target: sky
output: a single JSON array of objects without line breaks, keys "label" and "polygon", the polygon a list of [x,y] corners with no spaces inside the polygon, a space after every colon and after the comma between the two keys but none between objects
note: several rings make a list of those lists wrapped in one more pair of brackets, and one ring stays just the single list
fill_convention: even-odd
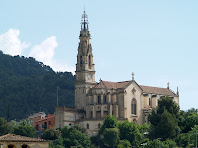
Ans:
[{"label": "sky", "polygon": [[198,11],[198,0],[193,0],[189,1],[183,0],[168,0],[164,1],[154,0],[125,0],[121,1],[115,0],[102,0],[98,1],[88,0],[30,0],[7,0],[1,1],[0,10],[0,48],[5,54],[29,57],[31,56],[47,65],[51,66],[56,71],[70,71],[74,74],[75,68],[80,29],[81,16],[85,8],[89,21],[89,29],[92,37],[91,42],[93,49],[94,60],[96,72],[96,82],[100,79],[108,81],[124,81],[132,79],[131,73],[135,72],[135,79],[138,84],[143,85],[159,87],[166,87],[169,81],[171,90],[176,91],[178,85],[180,97],[180,109],[185,110],[192,108],[198,108],[198,99],[197,95],[198,87]]}]

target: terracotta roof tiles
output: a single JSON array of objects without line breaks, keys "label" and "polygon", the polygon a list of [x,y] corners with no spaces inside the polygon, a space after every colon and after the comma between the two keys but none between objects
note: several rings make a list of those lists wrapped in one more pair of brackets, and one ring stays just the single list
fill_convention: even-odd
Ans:
[{"label": "terracotta roof tiles", "polygon": [[141,85],[140,86],[143,90],[144,93],[159,94],[164,95],[175,96],[176,94],[172,91],[171,90],[166,88],[154,87]]},{"label": "terracotta roof tiles", "polygon": [[48,141],[41,139],[32,138],[18,135],[12,134],[8,134],[6,135],[0,136],[0,142],[6,142],[10,141],[15,142],[20,142],[18,141],[23,142],[48,142]]},{"label": "terracotta roof tiles", "polygon": [[[143,93],[157,94],[162,95],[175,96],[176,94],[172,91],[170,89],[157,87],[148,86],[140,85],[140,87],[143,91]],[[100,82],[93,87],[96,88],[112,88],[114,89],[123,88],[130,84],[133,81],[127,81],[117,82],[113,82],[100,80]]]}]

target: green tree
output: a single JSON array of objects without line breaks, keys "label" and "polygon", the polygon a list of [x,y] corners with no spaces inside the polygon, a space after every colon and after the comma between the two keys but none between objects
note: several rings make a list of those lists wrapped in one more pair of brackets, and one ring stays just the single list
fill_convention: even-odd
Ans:
[{"label": "green tree", "polygon": [[140,143],[141,138],[142,140],[143,134],[141,134],[137,124],[133,122],[125,121],[124,122],[120,122],[119,125],[120,135],[120,139],[122,140],[126,139],[127,140],[131,142],[129,143],[133,144],[131,145],[137,147]]},{"label": "green tree", "polygon": [[103,133],[103,131],[107,128],[114,128],[118,127],[118,123],[117,118],[113,115],[114,116],[108,115],[107,115],[103,122],[103,124],[99,131],[99,135]]},{"label": "green tree", "polygon": [[158,147],[165,148],[172,148],[176,146],[176,143],[174,141],[170,140],[164,141],[164,142],[157,139],[155,139],[151,141],[148,141],[146,145],[143,147],[148,148],[160,148]]},{"label": "green tree", "polygon": [[23,136],[32,137],[33,138],[35,136],[36,132],[35,128],[31,126],[25,126],[21,125],[15,128],[14,129],[14,134]]},{"label": "green tree", "polygon": [[[99,130],[97,136],[92,137],[91,139],[92,143],[96,145],[97,146],[103,147],[107,147],[111,145],[111,141],[115,141],[116,146],[119,142],[119,138],[118,123],[117,118],[115,116],[107,115],[103,122],[103,124]],[[107,131],[109,131],[112,130],[114,137],[113,137],[115,139],[111,139],[110,143],[108,143],[107,138],[113,138],[111,137],[109,137],[110,135],[111,134]],[[118,137],[116,136],[118,133]],[[105,137],[104,135],[105,133]]]},{"label": "green tree", "polygon": [[103,141],[105,146],[108,147],[116,147],[118,145],[119,141],[119,132],[118,128],[106,128],[103,133]]},{"label": "green tree", "polygon": [[48,128],[50,129],[46,129],[41,136],[42,139],[49,140],[54,140],[58,139],[61,135],[61,133],[58,129],[52,128]]},{"label": "green tree", "polygon": [[[189,134],[190,137],[190,142],[189,143],[192,144],[192,146],[196,146],[196,135],[197,135],[197,137],[198,137],[198,125],[195,125],[190,132],[190,130],[188,134]],[[197,139],[198,140],[198,138]],[[197,142],[198,142],[198,141]]]},{"label": "green tree", "polygon": [[165,140],[165,139],[170,138],[175,138],[176,136],[176,130],[177,124],[176,120],[174,120],[173,116],[166,110],[165,109],[161,116],[161,119],[156,129],[158,133],[158,135],[157,136]]},{"label": "green tree", "polygon": [[175,148],[177,145],[175,141],[173,140],[167,139],[167,140],[163,142],[163,144],[168,146],[168,148]]},{"label": "green tree", "polygon": [[167,138],[175,138],[176,136],[180,131],[180,129],[178,125],[180,114],[178,105],[174,102],[172,98],[166,97],[164,97],[159,100],[157,109],[152,111],[152,113],[153,114],[149,115],[149,120],[151,124],[150,132],[149,135],[151,139],[159,138],[163,138],[164,141]]},{"label": "green tree", "polygon": [[63,143],[63,138],[60,136],[59,138],[53,141],[50,141],[49,146],[50,144],[50,148],[64,148]]},{"label": "green tree", "polygon": [[198,125],[198,114],[197,113],[193,113],[191,114],[188,116],[187,116],[186,120],[186,124],[187,130],[191,130],[195,125]]},{"label": "green tree", "polygon": [[64,138],[64,141],[63,142],[65,147],[68,147],[75,146],[79,148],[90,148],[91,144],[91,141],[88,137],[86,133],[83,133],[75,128],[74,129],[70,131],[68,138]]},{"label": "green tree", "polygon": [[175,140],[178,146],[183,147],[187,147],[189,145],[190,141],[190,135],[186,133],[182,133],[178,135]]},{"label": "green tree", "polygon": [[118,145],[117,148],[131,148],[132,147],[131,143],[127,140],[120,140]]},{"label": "green tree", "polygon": [[7,122],[4,118],[0,118],[0,135],[4,135],[9,133],[12,132],[12,128]]}]

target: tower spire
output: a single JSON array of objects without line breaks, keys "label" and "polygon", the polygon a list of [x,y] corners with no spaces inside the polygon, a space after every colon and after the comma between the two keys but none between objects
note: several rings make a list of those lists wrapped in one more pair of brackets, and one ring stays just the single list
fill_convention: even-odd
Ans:
[{"label": "tower spire", "polygon": [[84,11],[81,18],[81,31],[88,31],[88,23],[89,25],[88,20],[88,15],[86,13],[85,8],[84,6]]}]

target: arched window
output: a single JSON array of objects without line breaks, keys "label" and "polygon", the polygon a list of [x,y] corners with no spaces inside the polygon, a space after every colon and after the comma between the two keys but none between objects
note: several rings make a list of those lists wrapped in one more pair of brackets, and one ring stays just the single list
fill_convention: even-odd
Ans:
[{"label": "arched window", "polygon": [[151,98],[149,98],[149,106],[152,106],[151,102]]},{"label": "arched window", "polygon": [[104,103],[106,104],[107,103],[107,99],[105,94],[103,98],[104,98]]},{"label": "arched window", "polygon": [[89,129],[89,124],[87,122],[87,129]]},{"label": "arched window", "polygon": [[91,56],[89,54],[89,68],[91,65]]},{"label": "arched window", "polygon": [[29,148],[29,146],[25,144],[24,145],[23,143],[22,148]]},{"label": "arched window", "polygon": [[98,104],[101,104],[101,96],[99,94],[98,99]]},{"label": "arched window", "polygon": [[137,99],[133,98],[131,104],[131,114],[135,114],[136,116],[136,109],[137,103],[136,105],[136,100]]},{"label": "arched window", "polygon": [[98,127],[100,130],[101,125],[99,122]]},{"label": "arched window", "polygon": [[37,132],[39,128],[38,124],[37,123],[36,128]]},{"label": "arched window", "polygon": [[16,146],[12,145],[8,145],[8,148],[16,148]]},{"label": "arched window", "polygon": [[80,65],[84,64],[83,63],[83,60],[81,55],[80,57]]}]

